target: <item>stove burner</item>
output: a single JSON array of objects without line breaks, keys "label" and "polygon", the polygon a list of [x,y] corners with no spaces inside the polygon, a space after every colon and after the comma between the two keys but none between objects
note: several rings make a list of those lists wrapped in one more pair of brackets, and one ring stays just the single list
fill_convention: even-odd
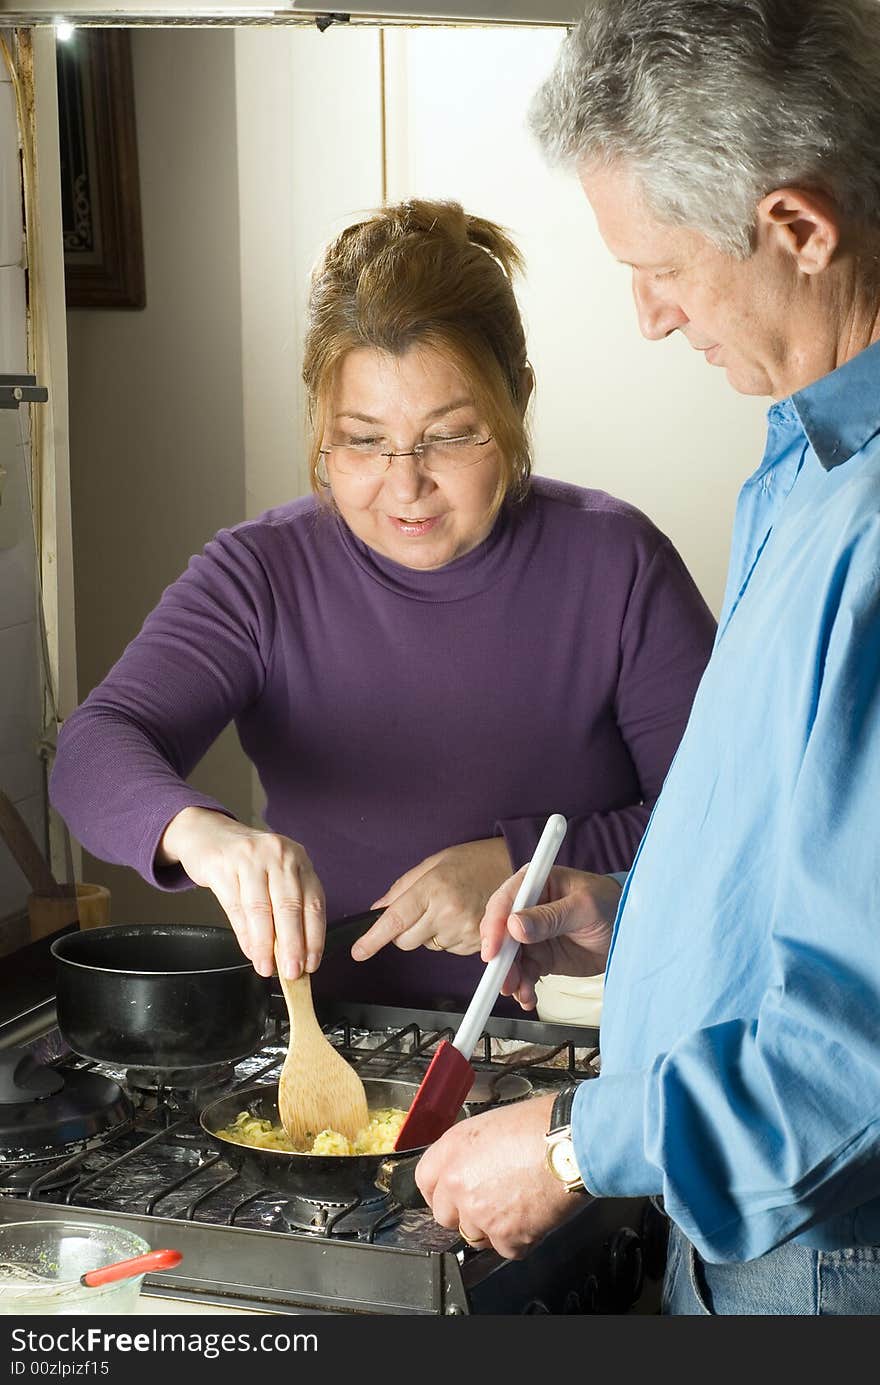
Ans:
[{"label": "stove burner", "polygon": [[35,1062],[27,1050],[10,1048],[0,1055],[5,1098],[0,1104],[0,1163],[16,1163],[24,1159],[40,1160],[57,1157],[60,1147],[78,1146],[109,1130],[130,1123],[133,1114],[130,1102],[118,1083],[100,1074],[86,1070],[46,1068]]},{"label": "stove burner", "polygon": [[520,1100],[529,1095],[533,1089],[531,1081],[521,1073],[479,1071],[466,1099],[468,1107],[504,1103]]},{"label": "stove burner", "polygon": [[[54,1193],[71,1185],[81,1173],[78,1167],[61,1167],[69,1157],[71,1151],[66,1151],[62,1154],[46,1159],[36,1156],[17,1162],[4,1163],[4,1156],[0,1153],[0,1193],[13,1196],[27,1196],[34,1183],[39,1180],[41,1194]],[[59,1173],[52,1173],[57,1168]]]},{"label": "stove burner", "polygon": [[291,1230],[303,1231],[316,1236],[343,1238],[370,1239],[369,1234],[397,1224],[403,1218],[403,1208],[393,1200],[389,1194],[378,1191],[376,1196],[349,1202],[333,1202],[296,1195],[289,1198],[283,1208],[283,1214]]},{"label": "stove burner", "polygon": [[180,1092],[203,1092],[230,1082],[234,1076],[234,1065],[230,1063],[217,1064],[183,1068],[128,1068],[126,1072],[126,1085],[129,1090],[146,1093],[163,1095]]},{"label": "stove burner", "polygon": [[56,1093],[64,1087],[64,1079],[57,1071],[38,1062],[28,1050],[14,1047],[7,1050],[0,1055],[0,1106],[18,1105],[22,1103],[40,1100]]}]

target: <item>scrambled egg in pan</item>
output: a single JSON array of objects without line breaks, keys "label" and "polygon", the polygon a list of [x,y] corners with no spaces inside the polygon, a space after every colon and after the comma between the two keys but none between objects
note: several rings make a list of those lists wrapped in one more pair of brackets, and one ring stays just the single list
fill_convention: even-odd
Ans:
[{"label": "scrambled egg in pan", "polygon": [[379,1108],[372,1112],[368,1123],[351,1142],[341,1133],[328,1128],[319,1132],[308,1146],[297,1146],[287,1136],[281,1124],[255,1116],[247,1110],[239,1112],[230,1125],[216,1132],[219,1137],[241,1144],[292,1153],[306,1153],[320,1155],[337,1155],[382,1154],[391,1153],[407,1112],[397,1108]]}]

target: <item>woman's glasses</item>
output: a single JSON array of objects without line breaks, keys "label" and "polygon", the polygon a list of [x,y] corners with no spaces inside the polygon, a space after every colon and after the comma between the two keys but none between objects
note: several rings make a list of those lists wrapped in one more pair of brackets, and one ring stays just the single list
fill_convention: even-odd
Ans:
[{"label": "woman's glasses", "polygon": [[492,439],[491,435],[482,439],[470,434],[458,436],[430,439],[415,445],[412,449],[405,451],[389,450],[386,439],[364,439],[331,444],[320,449],[320,455],[331,458],[340,472],[351,475],[380,475],[387,471],[393,458],[412,456],[423,469],[431,473],[444,473],[466,468],[483,459],[483,450]]}]

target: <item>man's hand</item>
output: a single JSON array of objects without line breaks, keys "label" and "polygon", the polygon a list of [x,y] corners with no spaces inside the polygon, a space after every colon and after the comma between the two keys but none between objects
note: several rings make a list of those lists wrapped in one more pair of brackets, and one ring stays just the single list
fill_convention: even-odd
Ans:
[{"label": "man's hand", "polygon": [[196,884],[211,889],[227,914],[242,949],[260,975],[270,976],[274,971],[273,951],[277,942],[280,971],[291,979],[317,968],[323,951],[326,925],[324,891],[304,848],[285,836],[249,827],[214,810],[193,807],[184,809],[171,820],[161,839],[157,859],[159,865],[178,862]]},{"label": "man's hand", "polygon": [[620,885],[609,876],[587,873],[564,867],[551,869],[541,904],[514,915],[510,914],[524,871],[520,871],[503,884],[489,899],[480,927],[482,941],[481,956],[487,962],[496,955],[507,933],[516,938],[523,946],[502,988],[502,994],[513,995],[525,1010],[536,1007],[535,983],[543,975],[593,976],[605,970],[613,923],[621,893]]},{"label": "man's hand", "polygon": [[358,962],[370,957],[390,943],[407,952],[421,946],[462,955],[474,954],[481,948],[480,922],[490,896],[510,873],[510,861],[503,838],[498,837],[450,847],[426,859],[396,880],[372,907],[386,907],[383,914],[352,948],[352,955]]},{"label": "man's hand", "polygon": [[544,1136],[549,1126],[554,1097],[550,1095],[523,1102],[513,1103],[457,1123],[428,1148],[416,1168],[416,1181],[437,1222],[449,1228],[459,1228],[463,1237],[473,1245],[490,1245],[508,1260],[521,1258],[553,1228],[566,1220],[582,1205],[581,1196],[568,1193],[546,1167]]}]

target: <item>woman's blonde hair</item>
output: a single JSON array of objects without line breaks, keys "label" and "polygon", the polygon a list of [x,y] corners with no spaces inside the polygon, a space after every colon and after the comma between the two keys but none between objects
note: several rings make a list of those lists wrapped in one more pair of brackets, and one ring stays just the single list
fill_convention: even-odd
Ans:
[{"label": "woman's blonde hair", "polygon": [[318,464],[328,405],[340,364],[349,351],[367,347],[399,355],[414,347],[428,347],[441,353],[467,380],[476,407],[496,442],[501,462],[494,507],[496,512],[506,498],[521,499],[527,489],[531,463],[525,411],[531,381],[522,322],[510,279],[524,268],[521,254],[505,231],[493,222],[467,214],[457,202],[413,200],[377,210],[367,219],[348,227],[328,246],[312,274],[303,367],[312,433],[310,475],[313,489],[320,494],[325,488],[319,477]]}]

